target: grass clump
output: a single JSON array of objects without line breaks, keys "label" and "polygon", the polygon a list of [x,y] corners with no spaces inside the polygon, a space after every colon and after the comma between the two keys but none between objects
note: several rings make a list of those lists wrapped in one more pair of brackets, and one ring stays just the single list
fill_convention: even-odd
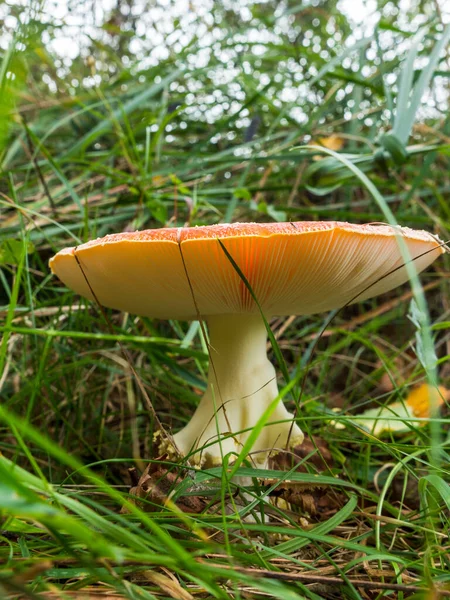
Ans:
[{"label": "grass clump", "polygon": [[[187,422],[205,385],[207,349],[198,324],[153,321],[98,308],[69,292],[51,277],[47,261],[57,250],[107,233],[147,228],[239,221],[334,220],[397,223],[431,231],[449,240],[448,16],[442,2],[413,3],[408,13],[383,0],[359,25],[342,2],[318,2],[305,6],[293,3],[195,4],[182,12],[177,4],[123,2],[92,17],[89,1],[70,2],[71,12],[52,14],[50,3],[0,7],[6,34],[0,43],[0,591],[9,598],[312,598],[448,597],[449,458],[447,406],[425,426],[412,422],[410,431],[376,437],[357,425],[362,410],[405,399],[412,387],[427,380],[450,388],[448,255],[412,284],[382,297],[343,309],[329,322],[322,316],[271,321],[275,351],[285,363],[285,398],[306,377],[302,395],[302,427],[309,433],[308,445],[299,450],[295,469],[290,461],[263,472],[244,460],[239,465],[201,470],[161,461],[152,452],[153,421],[149,400],[166,428],[178,430]],[[131,468],[142,474],[150,494],[136,502],[129,494]],[[347,425],[343,430],[329,424],[334,418]],[[244,488],[232,474],[252,483]]]}]

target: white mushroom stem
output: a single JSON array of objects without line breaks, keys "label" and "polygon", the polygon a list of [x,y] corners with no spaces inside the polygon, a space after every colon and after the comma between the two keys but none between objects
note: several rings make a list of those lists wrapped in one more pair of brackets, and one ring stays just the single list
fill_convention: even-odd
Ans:
[{"label": "white mushroom stem", "polygon": [[[174,436],[177,448],[185,455],[191,455],[191,460],[198,464],[221,464],[224,456],[231,452],[236,457],[255,425],[278,394],[275,369],[268,359],[266,351],[267,335],[264,323],[260,315],[241,314],[209,317],[207,321],[210,340],[210,365],[206,391],[188,425]],[[260,465],[266,464],[269,452],[303,442],[303,435],[299,427],[292,423],[293,416],[280,400],[252,447],[252,460]]]}]

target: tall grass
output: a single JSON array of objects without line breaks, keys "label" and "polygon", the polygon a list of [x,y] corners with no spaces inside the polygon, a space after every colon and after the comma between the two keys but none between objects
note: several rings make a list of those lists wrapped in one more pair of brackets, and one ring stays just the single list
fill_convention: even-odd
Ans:
[{"label": "tall grass", "polygon": [[[427,378],[450,387],[448,255],[411,285],[378,299],[344,308],[329,324],[325,315],[271,321],[273,355],[284,371],[280,393],[293,408],[303,373],[308,369],[301,401],[301,426],[314,437],[298,469],[258,471],[243,455],[233,466],[201,470],[159,460],[152,451],[153,421],[147,405],[149,399],[165,427],[176,431],[187,422],[205,385],[207,347],[197,323],[157,322],[96,307],[71,293],[50,275],[47,260],[59,249],[116,231],[234,221],[313,220],[386,221],[427,229],[449,240],[448,37],[445,10],[437,11],[435,2],[423,2],[407,14],[380,0],[378,25],[360,37],[336,3],[249,3],[247,9],[215,2],[209,12],[194,3],[189,24],[182,15],[162,44],[168,52],[155,59],[152,39],[159,25],[147,6],[146,36],[137,30],[136,19],[113,10],[70,65],[54,54],[48,44],[64,31],[43,3],[0,9],[20,17],[1,53],[0,78],[0,565],[0,592],[13,598],[71,597],[180,598],[406,598],[429,598],[433,587],[448,597],[449,458],[447,408],[424,428],[412,421],[407,433],[376,438],[358,426],[358,415],[365,407],[383,405],[404,397],[415,384]],[[130,494],[130,467],[141,471],[148,465],[167,502],[157,502],[157,493],[137,503]],[[138,56],[131,40],[138,39],[150,60]],[[90,2],[73,2],[74,11],[91,11]],[[329,425],[336,418],[346,423],[345,430]],[[235,475],[252,482],[244,491]],[[319,454],[328,466],[319,468]]]}]

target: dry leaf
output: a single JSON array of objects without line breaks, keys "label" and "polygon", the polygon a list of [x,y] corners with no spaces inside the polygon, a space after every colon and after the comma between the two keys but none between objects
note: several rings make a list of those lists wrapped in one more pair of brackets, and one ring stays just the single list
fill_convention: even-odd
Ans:
[{"label": "dry leaf", "polygon": [[[141,508],[147,511],[155,510],[154,504],[164,507],[170,500],[174,489],[180,482],[189,476],[185,469],[169,470],[160,465],[150,464],[141,476],[137,485],[130,489],[130,494],[138,498],[148,501],[149,502],[142,502]],[[176,501],[175,505],[184,512],[195,513],[202,513],[208,501],[200,493],[197,495],[184,496]]]},{"label": "dry leaf", "polygon": [[312,436],[309,438],[305,438],[302,444],[295,446],[290,452],[280,452],[270,458],[270,467],[274,469],[285,470],[289,470],[297,463],[296,471],[303,472],[308,472],[305,462],[307,461],[309,467],[313,466],[318,473],[325,471],[333,466],[334,462],[326,441],[318,436]]},{"label": "dry leaf", "polygon": [[328,149],[335,151],[339,151],[343,146],[344,142],[343,138],[336,134],[332,134],[331,136],[318,138],[317,142],[322,146]]},{"label": "dry leaf", "polygon": [[[304,512],[312,516],[322,515],[342,506],[342,500],[336,492],[324,486],[311,483],[297,483],[286,481],[279,484],[271,495],[276,498],[280,498],[290,504],[298,507]],[[317,436],[313,436],[310,438],[306,438],[302,444],[295,447],[289,452],[281,452],[270,459],[270,468],[289,471],[297,462],[296,472],[306,472],[313,466],[317,473],[325,471],[333,466],[333,458],[325,440]],[[275,480],[266,480],[266,484],[273,484]]]}]

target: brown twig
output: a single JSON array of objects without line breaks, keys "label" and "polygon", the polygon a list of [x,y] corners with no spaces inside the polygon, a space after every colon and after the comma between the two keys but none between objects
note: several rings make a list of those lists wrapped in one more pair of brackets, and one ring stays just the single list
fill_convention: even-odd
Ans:
[{"label": "brown twig", "polygon": [[288,207],[292,207],[300,185],[305,168],[305,163],[302,163],[298,169],[297,172],[296,178],[287,201],[287,205]]},{"label": "brown twig", "polygon": [[[236,566],[232,566],[220,564],[211,563],[207,566],[214,568],[219,568],[225,570],[233,570],[254,577],[258,577],[275,579],[287,581],[299,581],[309,583],[318,583],[328,585],[342,585],[346,583],[341,577],[331,577],[307,573],[294,573],[276,572],[268,570],[254,569]],[[413,592],[430,592],[435,591],[445,597],[450,597],[450,591],[445,590],[438,588],[427,588],[409,583],[405,584],[391,583],[371,581],[362,579],[347,579],[348,583],[356,587],[361,587],[367,589],[380,589],[396,591]]]},{"label": "brown twig", "polygon": [[260,180],[259,185],[259,189],[256,193],[254,197],[254,201],[257,205],[258,204],[264,193],[264,189],[263,189],[273,169],[273,163],[269,161],[269,165],[266,168]]},{"label": "brown twig", "polygon": [[[417,581],[408,575],[404,574],[407,578],[409,582],[403,584],[354,578],[349,578],[345,581],[342,577],[325,575],[322,573],[290,573],[282,571],[272,571],[268,569],[257,569],[249,567],[244,567],[219,563],[210,563],[206,557],[196,559],[196,561],[209,568],[226,571],[233,571],[257,578],[267,578],[295,582],[303,582],[308,584],[339,585],[343,585],[347,582],[356,587],[374,590],[386,590],[410,592],[423,592],[428,593],[435,592],[439,594],[443,597],[450,597],[450,590],[446,590],[438,587],[429,588],[419,585]],[[70,556],[60,560],[56,559],[51,560],[52,565],[62,566],[75,564],[78,561]],[[119,564],[122,566],[142,566],[154,564],[153,562],[134,560],[126,560]],[[14,562],[21,563],[27,559],[19,558]],[[380,572],[379,577],[385,577],[386,573]],[[113,566],[115,561],[107,561],[109,565]],[[213,557],[226,556],[215,554],[209,555]],[[100,561],[103,565],[106,561]],[[46,568],[50,568],[47,562]]]}]

